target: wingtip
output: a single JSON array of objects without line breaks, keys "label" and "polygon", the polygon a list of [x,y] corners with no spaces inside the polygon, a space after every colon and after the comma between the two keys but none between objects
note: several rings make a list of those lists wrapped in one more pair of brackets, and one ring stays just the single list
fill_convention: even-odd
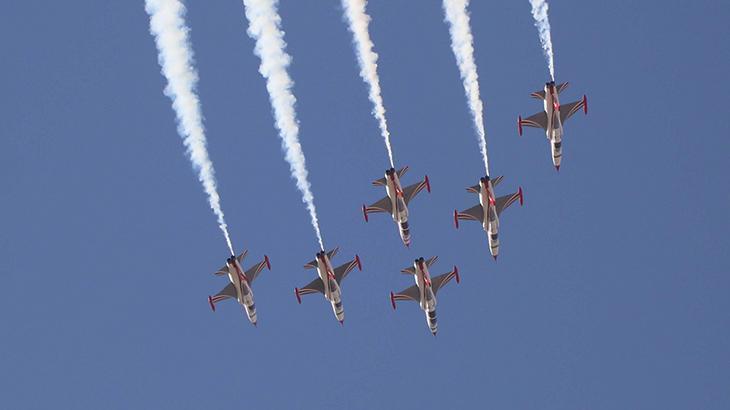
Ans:
[{"label": "wingtip", "polygon": [[393,310],[396,310],[396,303],[394,298],[394,294],[391,290],[390,295],[390,299]]},{"label": "wingtip", "polygon": [[299,305],[300,303],[301,305],[301,299],[300,292],[298,288],[299,287],[295,287],[295,294]]},{"label": "wingtip", "polygon": [[264,255],[264,260],[266,264],[268,270],[271,270],[271,266],[269,257],[266,255]]},{"label": "wingtip", "polygon": [[426,188],[429,194],[430,192],[431,194],[431,188],[430,181],[428,175],[425,175],[425,178]]},{"label": "wingtip", "polygon": [[211,308],[214,313],[216,309],[215,306],[215,305],[212,300],[212,296],[208,296],[208,301]]},{"label": "wingtip", "polygon": [[523,189],[522,191],[521,185],[518,190],[519,197],[520,201],[520,206],[523,206],[524,202]]},{"label": "wingtip", "polygon": [[364,218],[366,223],[369,222],[368,214],[366,205],[364,203],[362,206],[362,210]]},{"label": "wingtip", "polygon": [[356,254],[355,256],[355,260],[357,264],[359,272],[360,271],[362,271],[362,266],[361,261],[359,257],[360,256]]},{"label": "wingtip", "polygon": [[522,136],[523,132],[522,125],[522,119],[521,115],[519,116],[518,117],[518,132],[519,136]]},{"label": "wingtip", "polygon": [[583,105],[584,113],[586,116],[588,112],[588,108],[587,97],[585,94],[583,97]]},{"label": "wingtip", "polygon": [[460,282],[460,277],[458,268],[455,264],[454,267],[455,278],[458,285]]},{"label": "wingtip", "polygon": [[455,229],[459,229],[458,212],[458,210],[454,210],[454,215],[453,213]]}]

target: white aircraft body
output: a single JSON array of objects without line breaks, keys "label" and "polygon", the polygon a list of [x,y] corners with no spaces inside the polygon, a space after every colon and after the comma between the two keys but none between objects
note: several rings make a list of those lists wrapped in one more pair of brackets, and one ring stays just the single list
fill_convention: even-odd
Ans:
[{"label": "white aircraft body", "polygon": [[481,223],[483,228],[487,234],[491,255],[496,259],[498,255],[500,246],[499,237],[499,217],[502,212],[518,199],[521,206],[523,203],[523,195],[521,186],[515,193],[499,197],[495,199],[494,189],[502,180],[503,176],[496,177],[493,181],[489,176],[481,177],[478,185],[467,188],[468,191],[479,195],[479,204],[461,212],[454,210],[454,222],[457,229],[459,228],[459,220],[473,220]]},{"label": "white aircraft body", "polygon": [[459,283],[460,279],[457,267],[455,265],[453,270],[447,273],[431,278],[429,271],[429,267],[435,263],[438,257],[434,256],[426,260],[422,257],[415,260],[413,265],[402,270],[402,273],[413,275],[416,283],[417,284],[397,293],[390,292],[391,303],[394,310],[396,309],[396,300],[411,300],[419,303],[420,307],[425,313],[427,323],[431,333],[435,336],[437,332],[438,328],[436,309],[437,302],[436,297],[437,292],[453,278]]},{"label": "white aircraft body", "polygon": [[411,238],[408,220],[408,205],[415,196],[425,188],[430,192],[431,186],[427,175],[423,180],[419,182],[402,189],[400,179],[407,171],[409,167],[407,166],[397,171],[393,168],[386,170],[384,178],[373,181],[373,185],[378,186],[385,186],[387,196],[369,206],[363,205],[363,212],[365,220],[367,223],[369,213],[385,212],[391,214],[393,221],[397,224],[402,241],[407,247],[410,246]]},{"label": "white aircraft body", "polygon": [[337,320],[342,324],[344,323],[344,310],[341,298],[341,283],[348,274],[351,271],[357,266],[359,270],[362,270],[361,264],[359,256],[355,255],[353,260],[333,269],[330,259],[337,254],[339,247],[327,252],[321,251],[316,254],[316,258],[304,265],[305,269],[317,269],[318,277],[302,288],[295,288],[295,294],[299,303],[301,304],[301,296],[304,295],[318,292],[323,294],[325,298],[331,303],[334,314]]},{"label": "white aircraft body", "polygon": [[258,276],[264,267],[271,269],[268,256],[264,256],[264,260],[253,266],[244,272],[241,266],[242,261],[246,256],[249,251],[244,251],[238,257],[232,256],[226,260],[226,264],[213,274],[220,276],[227,275],[229,279],[230,283],[214,296],[209,296],[208,299],[211,309],[215,312],[217,303],[223,300],[230,298],[237,300],[244,308],[247,314],[249,321],[255,326],[257,323],[257,314],[251,285]]},{"label": "white aircraft body", "polygon": [[562,147],[563,125],[565,121],[582,108],[586,115],[588,107],[587,102],[587,98],[584,94],[583,99],[561,106],[558,95],[568,86],[567,82],[556,85],[554,81],[545,84],[544,90],[531,93],[531,97],[543,100],[544,104],[544,111],[523,119],[519,115],[518,122],[518,129],[519,135],[522,135],[522,127],[525,126],[545,129],[548,141],[550,141],[553,163],[558,171],[560,167],[562,154]]}]

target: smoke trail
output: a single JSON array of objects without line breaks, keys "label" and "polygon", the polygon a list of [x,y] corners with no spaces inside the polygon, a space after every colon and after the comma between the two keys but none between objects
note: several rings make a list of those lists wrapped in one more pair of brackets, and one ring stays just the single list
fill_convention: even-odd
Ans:
[{"label": "smoke trail", "polygon": [[385,109],[381,95],[381,91],[377,69],[377,63],[378,55],[373,51],[374,45],[370,38],[368,28],[370,17],[366,13],[366,6],[367,0],[342,0],[343,6],[350,30],[353,34],[353,41],[355,46],[359,64],[361,69],[360,75],[369,87],[369,97],[374,106],[373,113],[379,123],[380,130],[385,142],[390,162],[391,167],[395,168],[392,150],[390,142],[390,134],[388,130],[385,115]]},{"label": "smoke trail", "polygon": [[211,208],[217,217],[219,226],[224,235],[231,254],[235,254],[221,207],[212,163],[207,152],[205,132],[203,126],[199,99],[195,92],[198,76],[194,67],[193,54],[189,43],[188,32],[184,19],[185,9],[180,0],[146,0],[145,8],[150,17],[150,32],[154,35],[159,54],[158,61],[168,82],[164,92],[170,98],[178,120],[178,131],[182,138],[194,168],[198,173],[198,178],[205,190]]},{"label": "smoke trail", "polygon": [[281,19],[277,11],[278,0],[243,0],[246,16],[249,22],[248,35],[256,41],[255,54],[259,56],[261,60],[259,71],[267,81],[267,87],[276,123],[285,153],[285,157],[308,210],[321,249],[325,250],[318,222],[318,219],[307,171],[305,158],[298,138],[299,128],[294,107],[296,100],[291,90],[293,83],[287,71],[291,58],[285,51],[286,44],[283,39],[283,33],[280,28]]},{"label": "smoke trail", "polygon": [[532,7],[532,14],[535,20],[535,26],[538,28],[541,45],[548,64],[551,80],[554,81],[554,61],[553,52],[548,14],[548,5],[546,0],[529,0]]},{"label": "smoke trail", "polygon": [[452,50],[455,55],[470,109],[473,117],[474,125],[479,138],[479,144],[487,175],[489,175],[489,166],[487,153],[486,138],[483,116],[483,106],[480,96],[478,77],[474,56],[473,39],[470,26],[469,17],[466,9],[470,0],[443,0],[443,7],[450,30]]}]

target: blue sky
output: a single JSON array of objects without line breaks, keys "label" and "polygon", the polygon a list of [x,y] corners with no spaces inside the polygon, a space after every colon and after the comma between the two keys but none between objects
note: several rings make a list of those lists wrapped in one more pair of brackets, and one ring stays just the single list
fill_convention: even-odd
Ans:
[{"label": "blue sky", "polygon": [[[199,92],[219,188],[235,246],[250,250],[249,263],[268,253],[273,265],[255,284],[260,326],[253,329],[238,306],[227,302],[212,314],[205,299],[226,284],[211,274],[225,260],[227,249],[179,139],[142,1],[15,2],[0,13],[0,49],[4,53],[0,86],[0,228],[0,408],[354,408],[515,408],[520,409],[725,408],[730,400],[730,259],[727,252],[730,125],[726,102],[730,57],[727,3],[717,1],[553,2],[550,9],[557,78],[572,85],[562,96],[565,103],[587,93],[591,110],[567,123],[561,174],[553,171],[544,134],[531,128],[518,138],[515,120],[540,108],[529,96],[548,76],[527,1],[473,3],[470,8],[493,175],[506,175],[498,194],[523,186],[526,202],[503,213],[501,258],[495,263],[488,255],[486,237],[476,223],[453,229],[451,212],[471,206],[476,198],[464,191],[484,172],[439,1],[370,1],[371,35],[380,56],[379,70],[397,164],[412,166],[406,184],[427,173],[434,189],[412,204],[413,247],[404,249],[390,219],[378,214],[365,225],[359,207],[384,195],[369,183],[382,175],[388,160],[358,69],[339,1],[281,1],[280,10],[290,55],[303,145],[326,244],[341,247],[340,263],[358,252],[365,268],[344,282],[345,326],[340,328],[323,298],[309,296],[298,306],[292,288],[306,284],[314,274],[301,268],[318,249],[307,215],[284,161],[240,1],[188,1],[188,22],[200,77]],[[458,264],[463,281],[439,292],[439,335],[431,338],[417,305],[404,303],[393,313],[386,296],[413,283],[397,271],[418,256],[440,256],[435,275]]]}]

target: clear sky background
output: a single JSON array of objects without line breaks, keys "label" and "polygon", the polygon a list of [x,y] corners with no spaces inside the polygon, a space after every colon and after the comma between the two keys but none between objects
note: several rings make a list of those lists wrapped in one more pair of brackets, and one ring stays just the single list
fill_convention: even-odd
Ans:
[{"label": "clear sky background", "polygon": [[[0,388],[0,407],[18,409],[57,408],[277,408],[722,409],[730,403],[730,258],[728,254],[730,149],[728,3],[721,1],[553,1],[550,8],[557,81],[570,81],[563,103],[589,95],[589,116],[579,113],[567,123],[561,174],[555,173],[543,132],[531,128],[518,138],[515,118],[539,111],[540,104],[528,96],[548,79],[528,1],[473,1],[470,9],[493,175],[506,175],[498,195],[523,187],[526,202],[503,213],[499,262],[489,258],[486,236],[478,224],[466,222],[456,231],[451,212],[474,205],[475,197],[463,190],[482,176],[483,167],[439,1],[372,0],[368,8],[397,164],[412,166],[404,184],[428,174],[434,190],[411,203],[413,246],[405,250],[389,217],[375,214],[366,225],[359,207],[384,195],[369,184],[386,170],[387,157],[357,64],[339,0],[285,0],[279,6],[290,54],[303,144],[326,245],[341,245],[340,264],[358,252],[365,268],[344,281],[345,326],[341,328],[321,296],[309,296],[298,306],[293,290],[315,276],[301,267],[318,250],[309,219],[285,163],[240,0],[188,1],[188,21],[200,76],[199,91],[222,201],[236,248],[251,250],[246,267],[268,253],[273,266],[254,285],[260,325],[252,328],[239,306],[229,300],[212,314],[205,299],[227,283],[211,274],[227,258],[226,246],[180,142],[142,1],[81,0],[68,2],[7,2],[0,14]],[[418,256],[440,255],[434,275],[459,265],[462,281],[439,292],[439,335],[432,338],[417,304],[401,303],[393,313],[387,295],[411,285],[412,279],[397,272]]]}]

